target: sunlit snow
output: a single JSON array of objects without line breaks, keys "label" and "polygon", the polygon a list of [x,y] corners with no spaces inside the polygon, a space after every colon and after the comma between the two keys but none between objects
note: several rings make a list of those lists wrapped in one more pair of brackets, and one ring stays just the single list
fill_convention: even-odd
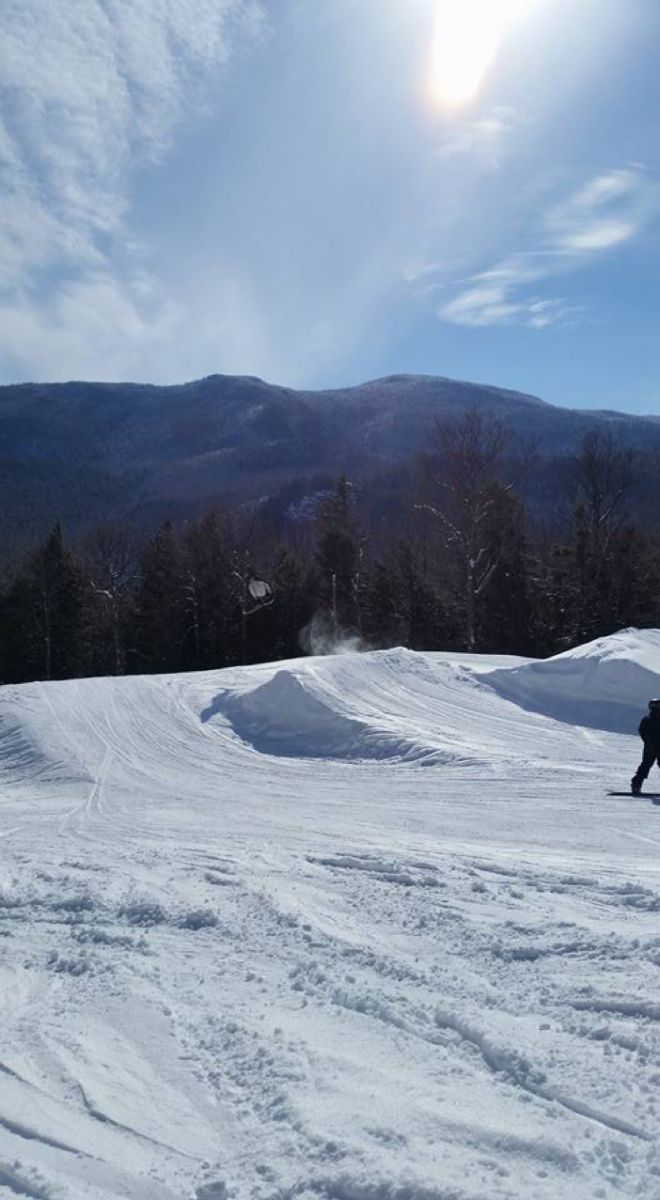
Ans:
[{"label": "sunlit snow", "polygon": [[391,650],[192,675],[76,681],[0,688],[0,1196],[63,1200],[537,1200],[660,1197],[660,805],[607,793],[625,790],[642,751],[635,729],[651,695],[660,693],[660,633],[628,631],[545,663]]}]

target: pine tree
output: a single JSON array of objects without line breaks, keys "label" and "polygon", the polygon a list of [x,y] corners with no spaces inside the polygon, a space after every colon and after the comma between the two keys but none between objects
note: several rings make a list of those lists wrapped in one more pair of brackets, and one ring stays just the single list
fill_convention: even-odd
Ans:
[{"label": "pine tree", "polygon": [[180,670],[186,631],[185,617],[184,578],[177,539],[171,522],[166,522],[161,528],[145,545],[140,561],[140,576],[136,599],[136,621],[135,638],[136,670],[165,673]]},{"label": "pine tree", "polygon": [[402,643],[411,649],[420,650],[447,648],[457,644],[456,615],[438,585],[437,574],[433,569],[425,549],[409,538],[401,538],[392,555],[398,597],[397,610],[402,623]]},{"label": "pine tree", "polygon": [[200,520],[187,526],[181,538],[181,569],[184,622],[184,640],[183,661],[188,668],[211,669],[231,665],[240,661],[241,620],[239,587],[234,572],[234,537],[229,523],[213,509]]},{"label": "pine tree", "polygon": [[317,519],[317,538],[316,561],[319,575],[321,599],[323,605],[330,614],[335,628],[359,629],[361,585],[360,572],[360,533],[353,510],[351,492],[346,478],[343,474],[337,484],[336,491],[322,502]]},{"label": "pine tree", "polygon": [[527,655],[533,652],[533,605],[529,582],[529,550],[525,528],[525,514],[523,502],[515,493],[493,485],[493,504],[486,523],[485,538],[489,554],[496,565],[479,610],[478,641],[483,651]]},{"label": "pine tree", "polygon": [[269,658],[277,660],[295,657],[301,653],[301,633],[311,620],[315,610],[317,581],[313,572],[306,570],[290,549],[280,546],[276,552],[270,577],[276,602],[259,616],[259,627],[260,640],[257,644],[257,654],[265,660]]},{"label": "pine tree", "polygon": [[409,626],[403,611],[401,581],[391,560],[385,561],[379,560],[371,565],[367,573],[363,606],[363,635],[367,644],[374,648],[394,646],[407,643]]},{"label": "pine tree", "polygon": [[74,677],[78,672],[81,659],[81,624],[84,589],[80,567],[64,543],[61,526],[58,520],[45,541],[29,559],[10,587],[5,600],[5,621],[10,647],[5,653],[5,673],[11,681],[38,679],[50,680]]}]

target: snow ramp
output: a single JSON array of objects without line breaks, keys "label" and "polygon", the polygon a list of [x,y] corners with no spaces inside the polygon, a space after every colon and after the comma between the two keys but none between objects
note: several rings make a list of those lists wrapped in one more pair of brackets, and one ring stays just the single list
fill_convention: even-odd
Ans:
[{"label": "snow ramp", "polygon": [[634,733],[650,699],[660,695],[660,630],[626,629],[545,660],[529,662],[517,667],[491,671],[483,680],[501,696],[530,711],[539,713],[565,723],[618,733]]},{"label": "snow ramp", "polygon": [[79,762],[73,761],[59,748],[47,747],[35,716],[47,704],[41,685],[9,686],[0,690],[0,769],[5,786],[16,783],[28,786],[32,783],[59,783],[72,778],[78,778],[82,772]]},{"label": "snow ramp", "polygon": [[284,756],[357,760],[412,760],[438,754],[437,749],[413,738],[394,726],[388,728],[350,713],[335,690],[324,686],[324,680],[310,672],[297,674],[288,669],[280,669],[271,679],[252,689],[229,696],[224,705],[224,713],[240,738],[262,753]]}]

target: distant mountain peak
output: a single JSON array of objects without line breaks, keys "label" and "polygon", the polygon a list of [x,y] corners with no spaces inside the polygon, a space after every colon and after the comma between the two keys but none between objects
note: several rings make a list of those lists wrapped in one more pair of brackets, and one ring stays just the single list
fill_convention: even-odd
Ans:
[{"label": "distant mountain peak", "polygon": [[660,418],[635,417],[620,413],[572,410],[554,406],[534,396],[490,385],[421,374],[394,374],[353,386],[316,390],[298,390],[269,383],[256,376],[213,374],[199,380],[165,386],[129,383],[95,383],[25,384],[0,387],[0,505],[18,527],[31,522],[39,532],[58,514],[71,525],[156,511],[175,516],[198,510],[212,496],[239,494],[243,500],[270,494],[292,480],[336,476],[344,469],[356,479],[400,461],[426,447],[435,421],[459,415],[472,406],[492,412],[519,437],[533,439],[545,457],[569,453],[586,431],[595,427],[614,428],[625,442],[660,449]]}]

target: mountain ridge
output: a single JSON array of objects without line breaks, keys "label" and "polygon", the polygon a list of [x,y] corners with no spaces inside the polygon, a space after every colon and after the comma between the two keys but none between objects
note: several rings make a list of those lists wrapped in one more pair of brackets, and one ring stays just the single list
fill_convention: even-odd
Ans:
[{"label": "mountain ridge", "polygon": [[58,514],[75,527],[85,522],[84,486],[74,487],[75,477],[88,472],[94,500],[90,505],[89,519],[131,519],[139,510],[179,511],[199,507],[214,497],[257,498],[294,479],[346,471],[360,477],[399,462],[426,447],[435,421],[461,415],[471,406],[495,414],[516,438],[533,439],[545,459],[570,453],[588,429],[608,428],[627,444],[660,448],[660,418],[612,411],[562,408],[528,393],[441,376],[389,375],[356,385],[331,389],[299,390],[268,382],[256,376],[214,374],[180,384],[89,382],[25,383],[0,386],[0,504],[26,532],[39,532]]}]

